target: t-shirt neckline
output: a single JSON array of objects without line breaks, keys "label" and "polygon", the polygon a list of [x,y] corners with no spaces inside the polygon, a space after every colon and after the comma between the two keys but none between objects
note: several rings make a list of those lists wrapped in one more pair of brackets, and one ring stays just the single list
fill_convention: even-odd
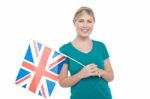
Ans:
[{"label": "t-shirt neckline", "polygon": [[71,41],[70,43],[71,47],[78,52],[82,53],[83,54],[88,54],[92,52],[94,48],[94,41],[92,40],[91,39],[92,43],[92,47],[88,52],[84,52],[76,48],[72,43]]}]

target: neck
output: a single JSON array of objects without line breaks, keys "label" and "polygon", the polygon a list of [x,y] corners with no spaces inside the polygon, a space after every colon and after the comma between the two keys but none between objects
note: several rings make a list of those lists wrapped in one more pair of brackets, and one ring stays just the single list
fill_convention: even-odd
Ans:
[{"label": "neck", "polygon": [[89,41],[91,39],[88,37],[79,37],[77,36],[74,40],[74,41],[78,41],[82,42]]}]

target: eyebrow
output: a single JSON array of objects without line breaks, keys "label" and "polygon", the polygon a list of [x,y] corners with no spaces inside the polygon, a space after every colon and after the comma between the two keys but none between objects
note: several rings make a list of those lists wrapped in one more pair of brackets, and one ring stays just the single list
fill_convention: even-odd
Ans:
[{"label": "eyebrow", "polygon": [[[85,20],[83,18],[79,18],[76,20]],[[93,20],[91,17],[90,19],[86,19],[89,20]]]}]

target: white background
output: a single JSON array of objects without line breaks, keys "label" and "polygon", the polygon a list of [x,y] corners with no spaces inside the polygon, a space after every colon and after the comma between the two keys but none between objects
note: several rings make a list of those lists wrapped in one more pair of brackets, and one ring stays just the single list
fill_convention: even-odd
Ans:
[{"label": "white background", "polygon": [[[0,87],[1,93],[0,97],[6,99],[43,99],[43,98],[32,93],[19,86],[16,86],[14,83],[26,51],[29,41],[33,39],[38,41],[52,48],[57,50],[61,45],[70,41],[75,37],[76,33],[72,22],[73,16],[76,10],[81,6],[86,6],[90,7],[94,10],[96,19],[95,26],[91,38],[97,40],[101,41],[105,43],[107,47],[111,57],[110,57],[113,69],[115,74],[115,78],[113,82],[110,82],[110,86],[112,91],[113,99],[150,99],[150,93],[149,95],[150,85],[150,65],[149,61],[150,51],[150,35],[150,5],[149,0],[52,0],[0,0],[0,47],[1,45],[0,54],[0,63],[1,67],[0,72]],[[70,93],[69,88],[62,88],[57,84],[52,95],[50,99],[69,99]]]}]

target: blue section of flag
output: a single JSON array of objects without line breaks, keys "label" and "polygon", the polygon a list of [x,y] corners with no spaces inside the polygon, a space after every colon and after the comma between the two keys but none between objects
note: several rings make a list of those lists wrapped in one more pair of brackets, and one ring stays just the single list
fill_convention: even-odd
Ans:
[{"label": "blue section of flag", "polygon": [[55,68],[52,68],[49,70],[57,74],[60,74],[61,69],[64,63],[64,61],[61,62],[55,66],[53,67]]},{"label": "blue section of flag", "polygon": [[33,63],[34,63],[32,54],[30,44],[27,50],[27,52],[24,59],[25,59]]},{"label": "blue section of flag", "polygon": [[49,80],[46,80],[47,85],[48,89],[49,95],[50,96],[54,88],[55,84],[55,83]]},{"label": "blue section of flag", "polygon": [[30,72],[27,71],[21,68],[20,67],[19,73],[16,79],[17,80],[18,80],[23,77],[29,74]]},{"label": "blue section of flag", "polygon": [[39,52],[40,51],[42,46],[42,44],[41,43],[37,43],[38,47]]},{"label": "blue section of flag", "polygon": [[61,55],[59,53],[55,51],[52,58],[57,57],[55,56]]},{"label": "blue section of flag", "polygon": [[26,88],[27,84],[26,84],[21,87]]},{"label": "blue section of flag", "polygon": [[39,91],[38,95],[42,96],[41,91]]}]

